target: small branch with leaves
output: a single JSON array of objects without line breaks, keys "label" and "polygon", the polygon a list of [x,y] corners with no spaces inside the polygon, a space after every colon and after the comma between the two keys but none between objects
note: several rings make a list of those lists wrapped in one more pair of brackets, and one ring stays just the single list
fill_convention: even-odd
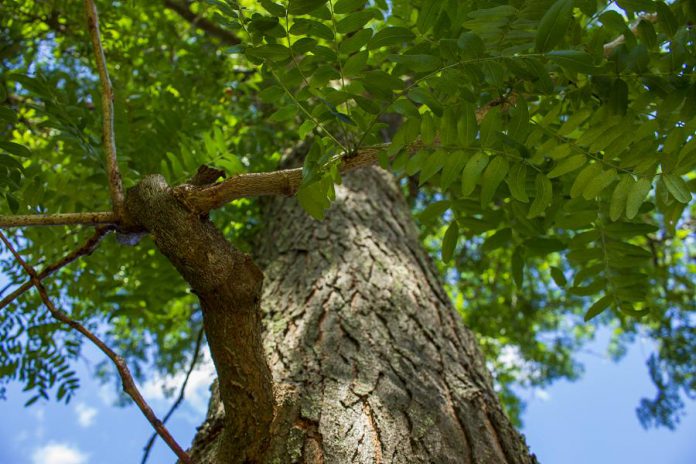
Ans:
[{"label": "small branch with leaves", "polygon": [[36,287],[44,304],[55,319],[69,326],[84,336],[89,340],[113,362],[120,376],[124,392],[130,396],[157,432],[182,462],[188,464],[192,462],[189,456],[172,436],[162,422],[156,416],[138,389],[127,365],[122,357],[117,354],[97,336],[81,324],[71,318],[64,312],[56,308],[49,296],[35,269],[24,260],[4,234],[0,231],[0,239],[5,245],[16,260],[31,278],[32,285]]}]

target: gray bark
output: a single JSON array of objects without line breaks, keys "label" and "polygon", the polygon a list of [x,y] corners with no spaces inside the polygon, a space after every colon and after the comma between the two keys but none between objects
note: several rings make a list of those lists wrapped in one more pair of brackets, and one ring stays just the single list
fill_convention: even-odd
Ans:
[{"label": "gray bark", "polygon": [[[266,277],[262,297],[264,331],[263,343],[273,378],[276,404],[268,451],[263,461],[285,463],[534,463],[522,438],[501,410],[482,356],[471,332],[464,328],[423,249],[406,204],[392,178],[379,168],[366,168],[347,175],[343,186],[337,186],[337,198],[325,221],[316,222],[305,214],[293,199],[279,198],[271,200],[265,209],[266,226],[256,255]],[[209,413],[191,448],[196,462],[213,462],[225,426],[224,411],[215,387]]]}]

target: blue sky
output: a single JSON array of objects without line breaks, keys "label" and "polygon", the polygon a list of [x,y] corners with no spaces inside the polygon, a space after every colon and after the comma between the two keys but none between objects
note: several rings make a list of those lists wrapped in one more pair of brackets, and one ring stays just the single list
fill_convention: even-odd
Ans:
[{"label": "blue sky", "polygon": [[[608,339],[608,331],[602,331],[596,341],[579,357],[586,367],[585,375],[577,382],[558,382],[546,390],[523,391],[522,395],[530,402],[524,417],[524,433],[531,448],[542,463],[585,464],[589,463],[676,464],[696,464],[696,402],[689,402],[686,417],[675,432],[663,429],[642,430],[635,414],[635,409],[641,397],[653,395],[654,388],[647,375],[645,363],[651,349],[648,341],[635,343],[621,362],[615,364],[602,356],[587,354],[605,352]],[[151,433],[150,426],[134,406],[122,408],[113,406],[115,391],[112,385],[101,385],[89,375],[93,364],[102,359],[96,351],[88,349],[77,367],[82,387],[70,404],[39,402],[27,409],[22,406],[29,397],[16,383],[8,388],[7,401],[0,401],[0,464],[107,464],[140,463],[142,449]],[[179,442],[187,446],[204,417],[209,394],[208,387],[214,374],[209,361],[194,373],[187,390],[187,400],[169,422],[170,430]],[[164,415],[172,400],[163,397],[161,385],[175,386],[180,383],[180,379],[154,379],[141,386],[143,393],[160,417]],[[176,462],[173,454],[158,440],[148,462],[154,464]]]}]

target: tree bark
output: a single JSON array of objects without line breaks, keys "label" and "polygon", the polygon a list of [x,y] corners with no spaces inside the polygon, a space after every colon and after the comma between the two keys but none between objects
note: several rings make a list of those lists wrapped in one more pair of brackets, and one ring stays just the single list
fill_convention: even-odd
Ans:
[{"label": "tree bark", "polygon": [[269,430],[273,416],[273,398],[270,371],[263,351],[259,302],[263,279],[263,274],[250,258],[233,247],[205,216],[201,217],[186,208],[161,176],[148,176],[127,192],[126,207],[130,222],[147,230],[160,251],[167,257],[190,285],[193,292],[198,296],[203,314],[206,336],[220,381],[220,396],[228,413],[224,418],[224,428],[219,445],[215,449],[215,462],[236,463],[260,461],[269,443]]},{"label": "tree bark", "polygon": [[[343,186],[337,186],[337,199],[323,222],[316,222],[303,212],[294,199],[274,198],[265,206],[265,230],[259,240],[257,261],[264,269],[266,278],[262,296],[265,351],[273,377],[276,406],[269,447],[263,461],[271,463],[532,463],[536,460],[502,411],[474,336],[463,326],[420,243],[409,209],[390,175],[372,166],[346,175]],[[194,440],[192,451],[195,462],[212,463],[225,426],[224,411],[215,386],[208,416]]]}]

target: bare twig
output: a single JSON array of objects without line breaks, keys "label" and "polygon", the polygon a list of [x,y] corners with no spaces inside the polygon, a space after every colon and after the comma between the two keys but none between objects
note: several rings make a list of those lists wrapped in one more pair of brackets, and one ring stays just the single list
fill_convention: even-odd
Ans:
[{"label": "bare twig", "polygon": [[[91,254],[97,247],[103,238],[113,227],[104,226],[96,228],[93,235],[89,237],[85,243],[62,258],[58,261],[45,267],[41,272],[37,274],[38,279],[42,280],[50,276],[62,268],[83,256]],[[32,287],[34,282],[30,279],[0,301],[0,310],[1,310]]]},{"label": "bare twig", "polygon": [[118,218],[123,217],[124,199],[124,192],[120,173],[117,161],[114,127],[113,94],[113,90],[106,65],[106,61],[100,37],[98,15],[94,0],[85,0],[85,7],[87,15],[87,22],[90,36],[93,46],[102,89],[103,133],[103,140],[106,157],[106,168],[109,181],[109,186],[114,212]]},{"label": "bare twig", "polygon": [[[164,417],[162,422],[165,424],[177,408],[179,407],[183,400],[186,386],[198,360],[202,344],[204,329],[201,328],[198,334],[192,358],[187,372],[179,391],[178,397]],[[144,448],[144,453],[140,464],[145,464],[149,456],[152,447],[158,434],[153,433]]]},{"label": "bare twig", "polygon": [[174,0],[165,0],[164,5],[175,12],[184,19],[189,22],[192,26],[197,27],[204,31],[210,35],[216,37],[226,44],[231,45],[236,45],[240,43],[240,39],[233,33],[204,18],[202,18],[191,11],[187,5]]},{"label": "bare twig", "polygon": [[109,212],[87,212],[83,213],[67,213],[47,214],[0,216],[0,228],[31,226],[81,225],[98,225],[117,224],[119,220],[115,213]]},{"label": "bare twig", "polygon": [[19,254],[4,234],[0,230],[0,239],[18,262],[30,276],[33,284],[38,290],[44,304],[55,319],[66,324],[84,336],[102,351],[115,365],[121,378],[123,389],[134,401],[157,432],[182,462],[188,464],[192,462],[189,456],[174,439],[164,425],[156,416],[139,391],[124,359],[107,346],[103,341],[77,321],[73,320],[64,312],[56,308],[48,295],[46,290],[33,267],[28,264]]}]

